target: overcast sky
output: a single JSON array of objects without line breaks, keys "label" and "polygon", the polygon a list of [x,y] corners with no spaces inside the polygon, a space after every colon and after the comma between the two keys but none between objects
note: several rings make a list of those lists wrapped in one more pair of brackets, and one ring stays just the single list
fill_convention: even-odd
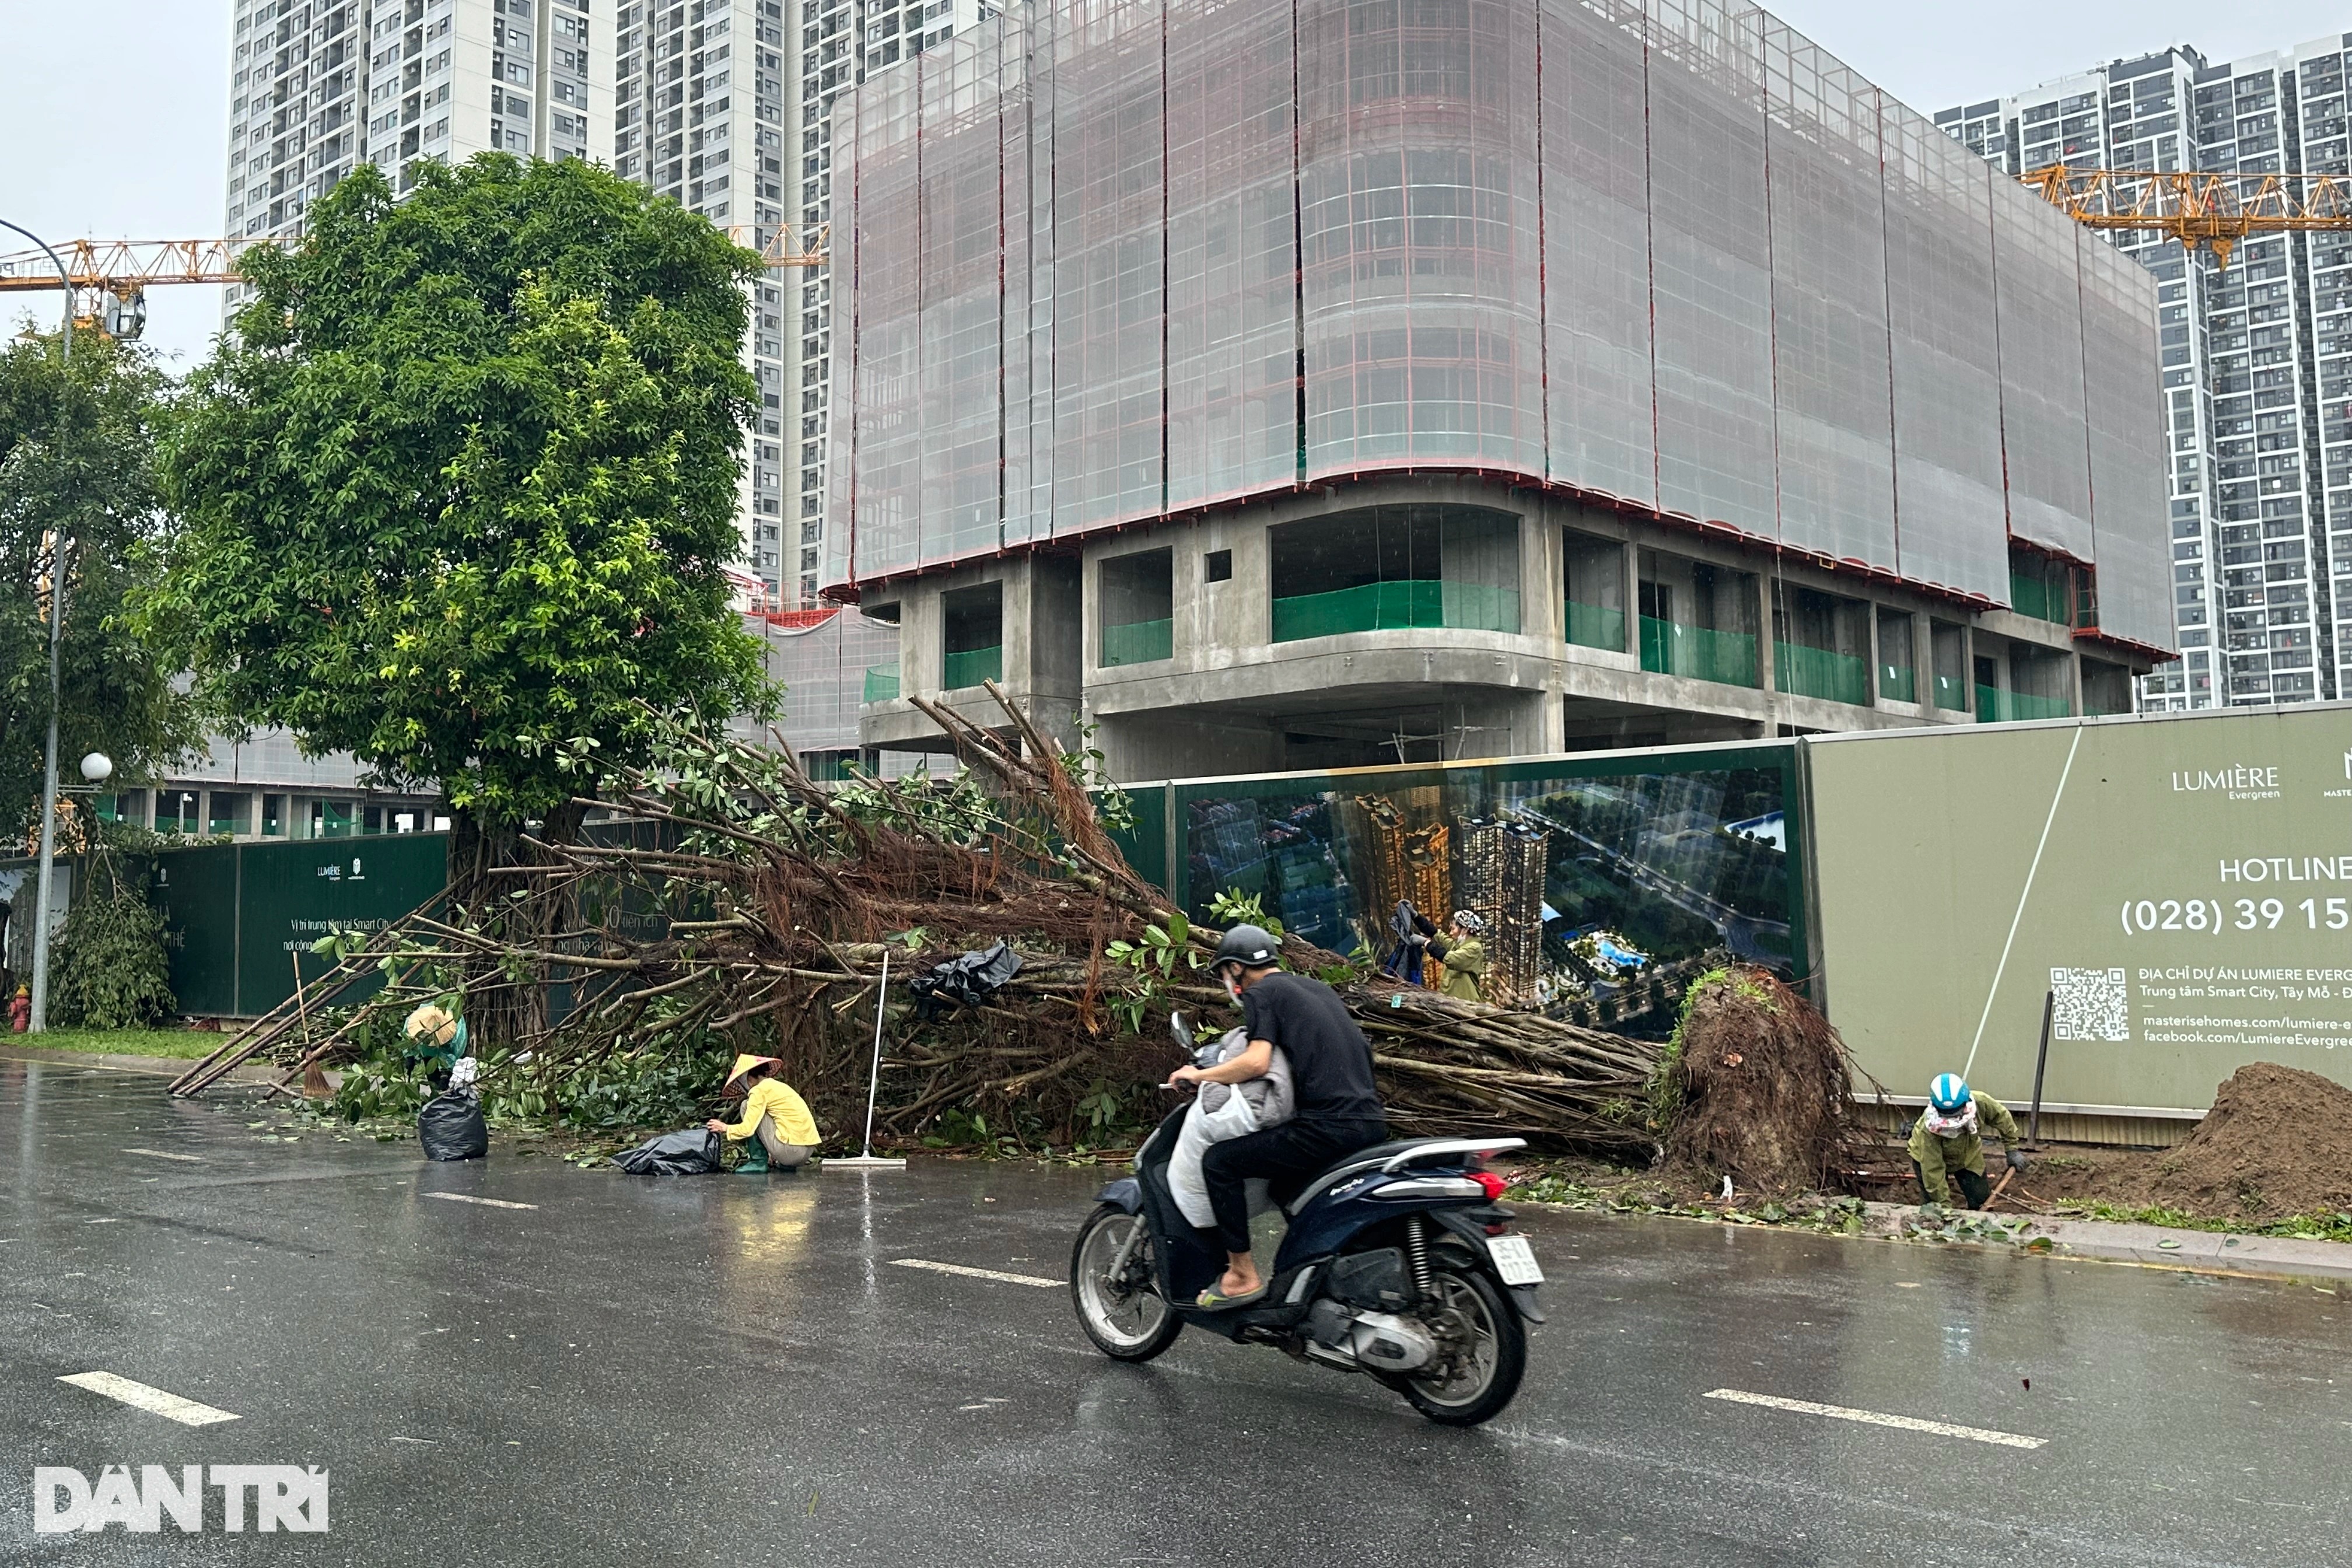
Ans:
[{"label": "overcast sky", "polygon": [[[230,0],[0,0],[0,216],[49,239],[215,237],[224,220]],[[2218,60],[2279,48],[2352,27],[2352,0],[2269,0],[2218,6],[2212,0],[1782,0],[1768,8],[1921,111],[2014,90],[2100,63],[2186,41]],[[219,321],[217,288],[177,285],[151,290],[149,339],[182,369],[204,353]],[[0,304],[0,318],[12,331],[32,301],[48,317],[54,295],[18,295]],[[15,237],[0,230],[0,253],[19,247]]]}]

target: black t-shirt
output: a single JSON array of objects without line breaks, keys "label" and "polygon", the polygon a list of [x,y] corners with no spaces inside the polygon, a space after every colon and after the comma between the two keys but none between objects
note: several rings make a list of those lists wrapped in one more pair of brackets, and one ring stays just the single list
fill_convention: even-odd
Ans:
[{"label": "black t-shirt", "polygon": [[1286,973],[1276,973],[1252,985],[1242,996],[1247,1038],[1266,1040],[1285,1052],[1292,1070],[1296,1094],[1296,1121],[1304,1124],[1380,1119],[1384,1113],[1373,1082],[1370,1047],[1337,993],[1323,983]]}]

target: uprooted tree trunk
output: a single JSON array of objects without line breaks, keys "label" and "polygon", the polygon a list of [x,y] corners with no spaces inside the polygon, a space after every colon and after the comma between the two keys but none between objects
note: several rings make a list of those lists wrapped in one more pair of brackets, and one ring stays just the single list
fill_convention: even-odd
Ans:
[{"label": "uprooted tree trunk", "polygon": [[[576,911],[567,888],[551,883],[547,898],[511,900],[516,868],[556,868],[563,848],[577,841],[591,802],[562,802],[534,832],[519,821],[488,819],[463,807],[453,813],[446,921],[478,931],[493,949],[518,954],[547,950],[573,925]],[[478,955],[446,978],[448,987],[477,1000],[467,1010],[470,1037],[486,1047],[508,1044],[541,1035],[548,1026],[551,970],[542,961],[494,962]]]},{"label": "uprooted tree trunk", "polygon": [[1735,965],[1702,978],[1690,991],[1659,1082],[1658,1120],[1669,1129],[1664,1143],[1667,1163],[1708,1180],[1728,1175],[1738,1187],[1772,1195],[1833,1189],[1866,1152],[1871,1140],[1851,1115],[1851,1087],[1857,1070],[1840,1037],[1817,1010],[1767,970]]}]

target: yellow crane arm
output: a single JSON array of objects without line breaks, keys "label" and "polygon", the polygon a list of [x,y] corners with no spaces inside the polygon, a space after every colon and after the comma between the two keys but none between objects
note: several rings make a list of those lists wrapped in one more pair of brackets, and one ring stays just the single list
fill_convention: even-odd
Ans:
[{"label": "yellow crane arm", "polygon": [[[234,282],[238,279],[235,258],[251,245],[289,242],[274,238],[246,239],[70,241],[58,248],[77,289],[101,289],[120,295],[158,284]],[[825,263],[829,224],[804,229],[790,224],[777,226],[762,244],[755,228],[740,225],[727,230],[734,243],[759,249],[769,268],[820,267]],[[47,254],[37,248],[0,254],[0,291],[55,289],[62,283]]]},{"label": "yellow crane arm", "polygon": [[[58,258],[66,264],[74,288],[121,291],[163,283],[219,283],[236,280],[234,258],[247,246],[264,241],[215,239],[207,240],[109,241],[77,239],[58,247]],[[62,284],[47,253],[37,248],[0,255],[0,290],[55,289]]]},{"label": "yellow crane arm", "polygon": [[2060,163],[2021,174],[2021,181],[2085,227],[2155,231],[2179,241],[2188,250],[2209,246],[2224,269],[2236,245],[2253,236],[2302,231],[2352,232],[2352,179],[2335,174],[2139,171],[2084,168]]}]

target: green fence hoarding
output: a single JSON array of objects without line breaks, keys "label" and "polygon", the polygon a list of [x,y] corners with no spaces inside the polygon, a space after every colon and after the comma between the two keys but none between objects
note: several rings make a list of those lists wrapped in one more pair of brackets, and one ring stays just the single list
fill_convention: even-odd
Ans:
[{"label": "green fence hoarding", "polygon": [[250,1016],[264,1013],[292,994],[298,960],[305,984],[321,979],[332,966],[310,948],[334,929],[375,931],[426,902],[447,885],[447,835],[420,834],[315,840],[297,843],[205,846],[160,852],[152,857],[151,895],[175,942],[171,953],[171,980],[182,1012],[200,1016]]}]

